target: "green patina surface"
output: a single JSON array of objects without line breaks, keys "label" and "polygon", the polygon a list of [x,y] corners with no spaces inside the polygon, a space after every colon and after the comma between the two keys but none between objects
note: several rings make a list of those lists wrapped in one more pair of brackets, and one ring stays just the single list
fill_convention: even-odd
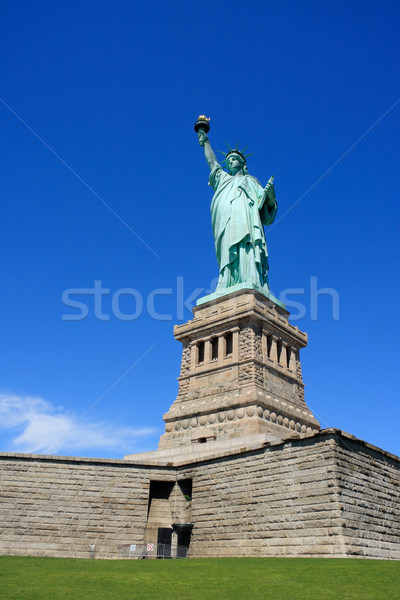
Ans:
[{"label": "green patina surface", "polygon": [[205,157],[210,168],[209,185],[213,188],[214,194],[211,205],[211,218],[217,259],[219,266],[219,278],[216,292],[220,293],[242,283],[252,284],[269,293],[268,274],[268,255],[264,227],[273,224],[277,211],[277,204],[272,176],[264,189],[257,179],[248,174],[245,155],[238,148],[230,150],[225,156],[225,162],[228,172],[219,164],[209,142],[206,132],[202,129],[197,130],[200,144],[204,147]]}]

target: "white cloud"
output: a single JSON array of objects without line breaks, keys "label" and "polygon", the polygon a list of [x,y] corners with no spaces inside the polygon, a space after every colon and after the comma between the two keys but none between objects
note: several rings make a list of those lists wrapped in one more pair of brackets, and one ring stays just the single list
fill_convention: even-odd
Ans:
[{"label": "white cloud", "polygon": [[88,422],[88,418],[79,423],[79,416],[71,414],[61,408],[56,408],[49,402],[39,397],[23,396],[12,394],[0,394],[0,430],[11,430],[14,436],[11,442],[11,449],[16,452],[39,453],[46,453],[50,447],[53,454],[61,452],[71,454],[77,450],[89,449],[112,450],[121,450],[121,453],[132,452],[133,445],[140,439],[154,434],[155,430],[151,428],[145,428],[119,427],[113,424],[102,422]]}]

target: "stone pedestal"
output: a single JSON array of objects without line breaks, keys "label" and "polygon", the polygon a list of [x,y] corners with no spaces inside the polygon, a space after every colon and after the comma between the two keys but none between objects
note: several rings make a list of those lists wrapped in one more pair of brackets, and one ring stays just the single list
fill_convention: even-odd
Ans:
[{"label": "stone pedestal", "polygon": [[242,289],[236,292],[202,303],[194,308],[194,319],[185,324],[174,327],[175,338],[183,343],[183,348],[178,397],[164,417],[167,429],[160,439],[159,450],[205,443],[220,442],[262,434],[268,434],[281,439],[318,431],[321,427],[305,403],[299,351],[307,345],[307,335],[288,322],[289,313],[279,304],[254,289]]}]

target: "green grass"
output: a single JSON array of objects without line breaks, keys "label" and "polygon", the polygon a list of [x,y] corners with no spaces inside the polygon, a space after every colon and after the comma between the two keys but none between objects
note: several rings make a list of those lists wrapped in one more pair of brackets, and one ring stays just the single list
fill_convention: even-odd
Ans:
[{"label": "green grass", "polygon": [[338,559],[264,558],[244,558],[169,560],[120,560],[114,561],[18,557],[0,557],[0,600],[173,600],[331,600],[398,600],[400,596],[400,563],[392,561]]}]

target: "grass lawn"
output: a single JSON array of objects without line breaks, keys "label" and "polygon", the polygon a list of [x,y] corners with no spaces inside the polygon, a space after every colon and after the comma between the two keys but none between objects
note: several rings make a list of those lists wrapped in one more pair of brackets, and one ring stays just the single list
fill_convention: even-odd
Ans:
[{"label": "grass lawn", "polygon": [[342,559],[262,558],[241,558],[170,560],[119,560],[115,561],[95,560],[17,557],[0,557],[0,600],[7,600],[160,600],[257,600],[261,599],[276,600],[400,600],[400,563],[392,561]]}]

